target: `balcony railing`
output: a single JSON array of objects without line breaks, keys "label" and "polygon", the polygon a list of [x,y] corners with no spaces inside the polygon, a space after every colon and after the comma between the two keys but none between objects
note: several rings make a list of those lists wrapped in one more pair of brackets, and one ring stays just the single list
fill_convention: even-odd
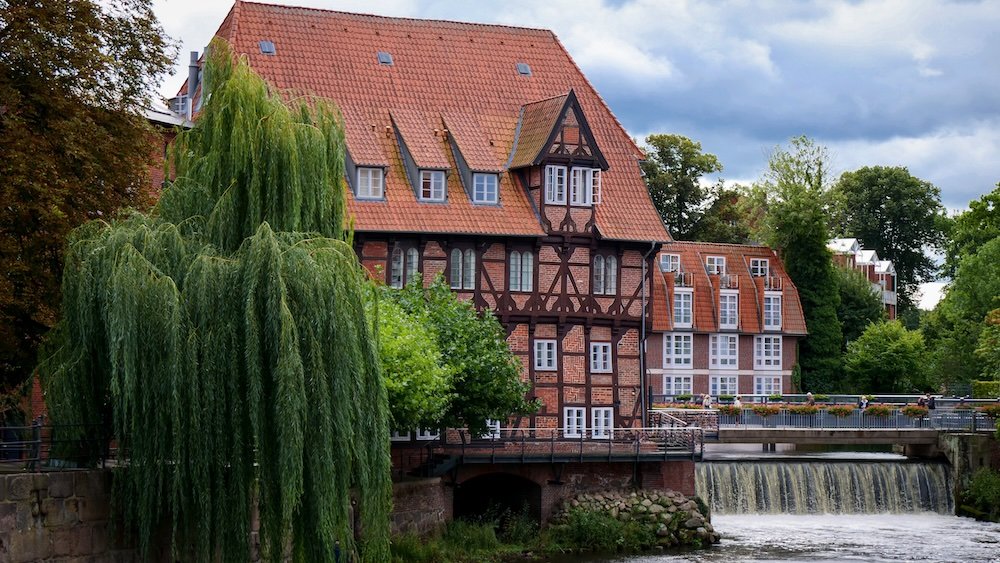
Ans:
[{"label": "balcony railing", "polygon": [[739,285],[739,279],[737,275],[733,274],[722,274],[719,278],[719,285],[720,289],[738,289]]},{"label": "balcony railing", "polygon": [[777,291],[782,289],[783,285],[782,278],[775,276],[768,276],[763,278],[763,284],[765,290],[770,290]]},{"label": "balcony railing", "polygon": [[685,272],[679,271],[674,273],[674,287],[693,287],[693,275],[689,272]]}]

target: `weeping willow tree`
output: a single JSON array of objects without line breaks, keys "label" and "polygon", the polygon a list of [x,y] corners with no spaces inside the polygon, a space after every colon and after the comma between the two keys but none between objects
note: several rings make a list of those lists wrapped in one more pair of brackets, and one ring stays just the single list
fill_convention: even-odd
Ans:
[{"label": "weeping willow tree", "polygon": [[[63,319],[55,331],[41,367],[49,410],[55,422],[106,425],[119,445],[119,469],[114,480],[114,505],[125,521],[135,526],[142,555],[148,557],[167,531],[176,560],[246,562],[250,556],[251,518],[259,510],[262,555],[275,562],[290,554],[295,561],[332,561],[336,544],[368,561],[388,560],[388,511],[391,503],[386,396],[372,332],[365,315],[362,271],[345,237],[342,183],[344,142],[336,112],[320,102],[290,108],[223,43],[213,43],[205,77],[212,90],[196,127],[176,138],[172,161],[177,177],[152,213],[84,225],[70,239],[63,282]],[[351,496],[357,495],[362,540],[355,543]]]}]

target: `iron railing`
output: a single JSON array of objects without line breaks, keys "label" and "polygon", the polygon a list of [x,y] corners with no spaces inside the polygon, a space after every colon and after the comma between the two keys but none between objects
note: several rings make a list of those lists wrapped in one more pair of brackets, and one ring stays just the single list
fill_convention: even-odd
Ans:
[{"label": "iron railing", "polygon": [[49,471],[93,467],[105,467],[108,460],[113,458],[115,453],[114,444],[105,428],[97,425],[45,425],[37,421],[29,426],[8,426],[0,427],[0,472],[41,471]]},{"label": "iron railing", "polygon": [[845,416],[836,416],[825,409],[813,414],[798,414],[784,409],[768,416],[763,416],[750,408],[744,408],[740,414],[718,414],[720,428],[729,429],[747,428],[832,429],[887,430],[922,429],[945,431],[990,431],[995,429],[996,420],[977,411],[966,409],[937,409],[922,417],[911,417],[906,415],[899,409],[891,409],[888,415],[877,415],[866,413],[860,409],[855,409]]}]

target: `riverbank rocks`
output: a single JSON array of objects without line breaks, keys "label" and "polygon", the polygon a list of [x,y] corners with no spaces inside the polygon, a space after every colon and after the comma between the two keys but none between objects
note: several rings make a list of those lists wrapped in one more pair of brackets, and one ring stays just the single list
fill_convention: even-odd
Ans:
[{"label": "riverbank rocks", "polygon": [[633,521],[649,528],[656,536],[658,545],[665,547],[704,547],[720,541],[720,536],[711,525],[707,506],[700,499],[690,498],[671,490],[611,490],[598,493],[583,493],[565,500],[561,508],[551,520],[551,524],[556,526],[565,523],[570,513],[576,511],[590,511],[603,513],[623,522]]}]

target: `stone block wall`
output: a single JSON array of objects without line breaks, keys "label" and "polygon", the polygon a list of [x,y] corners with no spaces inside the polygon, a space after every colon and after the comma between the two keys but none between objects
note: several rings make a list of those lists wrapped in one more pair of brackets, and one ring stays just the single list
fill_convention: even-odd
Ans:
[{"label": "stone block wall", "polygon": [[445,485],[440,477],[399,482],[393,483],[393,497],[392,526],[391,530],[394,535],[404,533],[414,533],[422,536],[436,532],[452,519],[453,505],[453,489]]}]

